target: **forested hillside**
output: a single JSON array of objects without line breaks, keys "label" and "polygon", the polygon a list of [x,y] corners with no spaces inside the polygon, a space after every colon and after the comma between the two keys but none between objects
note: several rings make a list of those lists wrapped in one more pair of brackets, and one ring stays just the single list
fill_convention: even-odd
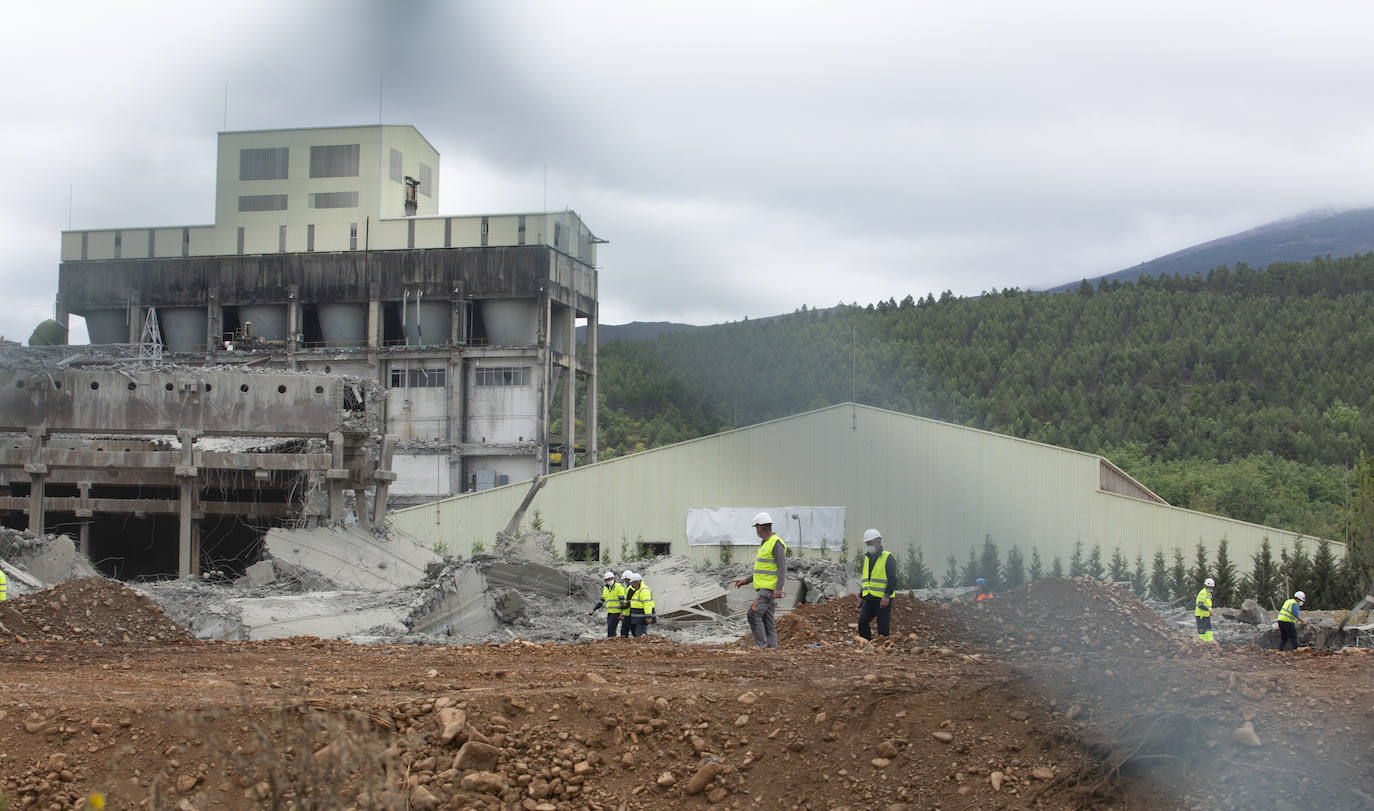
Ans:
[{"label": "forested hillside", "polygon": [[1005,290],[970,299],[945,296],[795,312],[790,316],[725,324],[645,341],[610,343],[600,348],[603,458],[850,400],[1103,454],[1173,503],[1333,538],[1344,538],[1349,473],[1374,440],[1374,253],[1356,257],[1271,266],[1266,272],[1242,266],[1189,277],[1144,278],[1134,283],[1111,282],[1058,294]]}]

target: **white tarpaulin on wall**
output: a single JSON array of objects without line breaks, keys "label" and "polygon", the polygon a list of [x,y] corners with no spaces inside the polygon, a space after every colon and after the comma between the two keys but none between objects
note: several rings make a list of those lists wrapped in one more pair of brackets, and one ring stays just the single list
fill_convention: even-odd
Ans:
[{"label": "white tarpaulin on wall", "polygon": [[744,545],[753,546],[760,542],[752,526],[753,517],[760,511],[768,512],[773,519],[773,529],[790,548],[826,549],[839,550],[844,537],[845,507],[827,506],[791,506],[787,507],[734,507],[692,508],[687,511],[686,534],[690,546]]}]

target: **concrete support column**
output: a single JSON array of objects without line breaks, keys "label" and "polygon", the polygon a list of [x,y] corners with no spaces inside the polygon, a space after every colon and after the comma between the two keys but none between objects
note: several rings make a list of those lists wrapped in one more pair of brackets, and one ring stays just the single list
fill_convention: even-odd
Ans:
[{"label": "concrete support column", "polygon": [[344,487],[349,475],[348,470],[344,468],[344,442],[342,432],[329,432],[328,439],[331,455],[330,468],[326,471],[329,505],[330,523],[335,524],[343,523],[345,514]]},{"label": "concrete support column", "polygon": [[90,500],[91,481],[78,481],[77,485],[79,494],[75,515],[79,520],[78,551],[85,556],[90,555],[89,542],[90,520],[93,516]]},{"label": "concrete support column", "polygon": [[46,426],[28,427],[30,442],[29,460],[25,465],[25,471],[29,474],[30,480],[29,531],[36,535],[42,535],[44,531],[44,516],[45,484],[48,467],[43,460],[47,431]]},{"label": "concrete support column", "polygon": [[218,299],[218,288],[209,288],[207,302],[207,321],[206,342],[207,352],[215,352],[223,349],[223,309]]},{"label": "concrete support column", "polygon": [[366,529],[370,529],[371,525],[371,512],[368,507],[367,500],[367,489],[359,487],[354,489],[355,503],[355,514],[360,528]]},{"label": "concrete support column", "polygon": [[464,344],[467,336],[467,305],[463,292],[463,286],[459,284],[454,286],[451,299],[452,307],[450,345],[455,346]]},{"label": "concrete support column", "polygon": [[369,297],[367,311],[367,345],[371,348],[375,349],[381,345],[382,327],[382,304],[380,300],[380,289],[378,284],[374,282],[369,285]]},{"label": "concrete support column", "polygon": [[598,375],[597,368],[598,346],[598,324],[597,305],[593,304],[592,310],[588,316],[586,334],[588,365],[586,376],[586,405],[585,428],[586,462],[596,463],[598,452]]},{"label": "concrete support column", "polygon": [[575,466],[576,383],[577,374],[576,349],[576,310],[570,307],[567,322],[566,336],[567,360],[566,378],[564,387],[563,410],[563,444],[564,448],[563,469],[570,470]]},{"label": "concrete support column", "polygon": [[551,388],[553,358],[551,346],[551,301],[546,290],[541,288],[538,301],[538,320],[536,341],[537,347],[537,367],[540,371],[537,389],[537,397],[539,404],[538,420],[536,428],[536,472],[543,474],[549,473],[548,456],[548,446],[552,436],[549,431],[551,402],[553,395]]},{"label": "concrete support column", "polygon": [[83,556],[89,558],[90,554],[90,533],[91,521],[81,521],[79,525],[78,540],[78,551]]},{"label": "concrete support column", "polygon": [[287,351],[286,368],[294,371],[297,367],[297,362],[295,354],[301,347],[298,339],[301,333],[303,321],[298,285],[289,285],[287,299],[287,338],[286,343]]},{"label": "concrete support column", "polygon": [[70,344],[69,337],[70,331],[69,318],[70,314],[60,294],[56,300],[55,307],[54,318],[64,329],[63,336],[63,344]]},{"label": "concrete support column", "polygon": [[141,305],[138,291],[134,291],[130,295],[128,309],[128,344],[140,344],[142,332],[146,315],[144,309]]},{"label": "concrete support column", "polygon": [[199,573],[198,547],[198,534],[195,530],[193,512],[196,482],[198,477],[198,471],[194,463],[194,443],[196,435],[194,431],[182,430],[177,433],[182,447],[181,464],[177,465],[174,470],[179,486],[179,530],[178,553],[178,573],[181,578],[191,577]]},{"label": "concrete support column", "polygon": [[398,436],[386,433],[382,438],[376,470],[374,474],[375,483],[375,492],[373,506],[373,525],[377,527],[384,527],[389,490],[389,484],[396,479],[396,475],[392,470],[392,464]]}]

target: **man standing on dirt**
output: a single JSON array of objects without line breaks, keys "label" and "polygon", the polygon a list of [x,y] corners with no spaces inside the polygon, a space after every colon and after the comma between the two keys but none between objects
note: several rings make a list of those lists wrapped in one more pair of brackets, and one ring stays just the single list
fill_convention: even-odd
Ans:
[{"label": "man standing on dirt", "polygon": [[1214,638],[1210,618],[1212,606],[1212,592],[1216,582],[1210,577],[1205,580],[1203,588],[1198,592],[1195,602],[1195,617],[1199,641],[1209,643],[1214,642]]},{"label": "man standing on dirt", "polygon": [[897,569],[894,557],[882,548],[882,537],[878,530],[871,528],[864,532],[865,555],[863,559],[858,626],[858,633],[865,639],[872,639],[871,622],[876,616],[878,633],[882,637],[890,637],[891,602],[896,589],[896,579]]},{"label": "man standing on dirt", "polygon": [[642,577],[634,572],[631,576],[633,590],[629,599],[629,616],[625,619],[631,625],[633,637],[640,637],[647,634],[647,624],[656,624],[655,607],[651,591],[647,584],[643,583]]},{"label": "man standing on dirt", "polygon": [[7,600],[7,579],[3,569],[0,569],[0,602]]},{"label": "man standing on dirt", "polygon": [[1285,650],[1285,644],[1290,643],[1293,650],[1298,649],[1298,637],[1295,623],[1307,624],[1300,616],[1300,606],[1305,603],[1305,592],[1297,591],[1284,603],[1280,610],[1277,622],[1280,633],[1279,651]]},{"label": "man standing on dirt", "polygon": [[622,590],[622,596],[621,600],[622,612],[619,635],[627,638],[631,636],[631,627],[629,611],[630,599],[634,592],[632,580],[634,573],[627,569],[622,574],[621,584]]},{"label": "man standing on dirt", "polygon": [[608,571],[603,576],[603,588],[600,601],[588,612],[589,616],[604,605],[607,612],[607,639],[615,636],[622,617],[622,605],[627,590],[616,581],[614,572]]},{"label": "man standing on dirt", "polygon": [[737,588],[751,583],[757,595],[748,612],[747,619],[757,647],[778,648],[775,620],[775,601],[785,596],[780,587],[785,583],[787,574],[786,545],[772,529],[772,519],[767,512],[760,512],[754,517],[753,526],[757,535],[762,541],[756,555],[752,576],[733,581]]}]

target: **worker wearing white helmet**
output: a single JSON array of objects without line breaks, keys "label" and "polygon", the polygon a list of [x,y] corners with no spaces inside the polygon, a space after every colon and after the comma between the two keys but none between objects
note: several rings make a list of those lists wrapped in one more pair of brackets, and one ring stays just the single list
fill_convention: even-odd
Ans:
[{"label": "worker wearing white helmet", "polygon": [[652,592],[639,573],[631,573],[631,586],[628,596],[628,613],[624,619],[631,626],[631,636],[636,637],[644,636],[647,632],[647,626],[657,622]]},{"label": "worker wearing white helmet", "polygon": [[632,634],[632,625],[629,610],[632,599],[642,581],[639,575],[631,570],[626,569],[622,574],[622,593],[621,604],[623,608],[619,636],[629,638]]},{"label": "worker wearing white helmet", "polygon": [[1279,651],[1285,650],[1286,644],[1290,643],[1293,650],[1298,648],[1298,636],[1295,624],[1299,623],[1305,626],[1308,624],[1300,617],[1300,608],[1305,602],[1305,593],[1301,590],[1294,592],[1293,596],[1284,603],[1280,610],[1277,623],[1280,633]]},{"label": "worker wearing white helmet", "polygon": [[758,538],[762,541],[756,553],[752,575],[733,581],[737,588],[750,583],[757,594],[746,616],[757,647],[778,648],[775,621],[775,601],[785,596],[782,590],[787,574],[787,546],[773,530],[771,517],[766,511],[755,514],[752,524]]},{"label": "worker wearing white helmet", "polygon": [[600,601],[588,612],[589,616],[604,605],[607,612],[607,638],[614,637],[621,623],[626,605],[625,601],[626,587],[617,581],[612,571],[606,571],[603,576],[603,587]]},{"label": "worker wearing white helmet", "polygon": [[1215,581],[1210,577],[1205,580],[1203,588],[1198,592],[1195,603],[1195,619],[1199,641],[1213,643],[1214,639],[1210,618],[1212,606],[1212,592],[1215,586]]},{"label": "worker wearing white helmet", "polygon": [[894,557],[882,547],[882,537],[878,529],[870,528],[863,533],[865,552],[863,559],[858,623],[858,632],[864,639],[872,639],[871,623],[876,617],[878,635],[885,637],[890,636],[891,602],[896,589],[897,568]]}]

